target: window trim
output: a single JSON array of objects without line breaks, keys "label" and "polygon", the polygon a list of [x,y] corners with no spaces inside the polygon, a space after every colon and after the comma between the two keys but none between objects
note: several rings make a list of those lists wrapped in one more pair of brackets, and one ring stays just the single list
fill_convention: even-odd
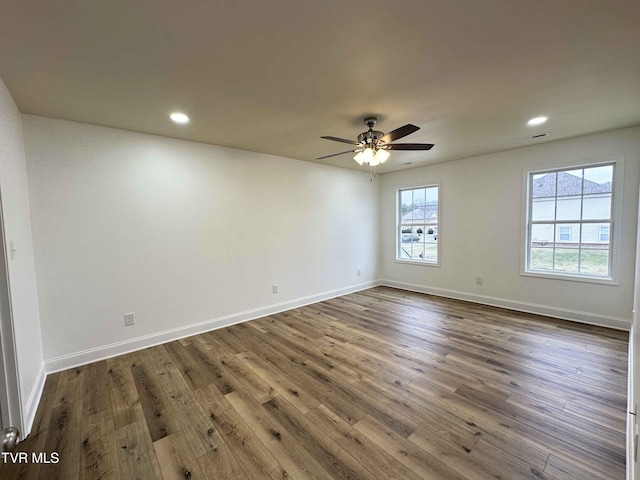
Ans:
[{"label": "window trim", "polygon": [[[395,222],[395,238],[394,245],[395,249],[394,258],[395,263],[433,267],[440,267],[442,255],[441,244],[442,222],[442,190],[440,180],[419,185],[402,187],[396,189],[395,200],[396,221]],[[432,188],[437,186],[438,192],[438,222],[436,227],[438,231],[437,247],[437,258],[435,262],[423,260],[405,259],[400,258],[401,236],[401,231],[402,227],[401,220],[401,191],[413,190],[423,188]]]},{"label": "window trim", "polygon": [[[520,275],[529,277],[570,281],[617,286],[619,282],[621,249],[624,178],[624,171],[625,155],[615,155],[579,161],[567,161],[544,166],[538,165],[524,168],[523,173],[521,237],[521,268]],[[612,192],[611,205],[609,254],[610,270],[610,276],[593,276],[560,272],[546,272],[528,270],[529,252],[530,222],[529,217],[531,208],[530,193],[532,176],[541,173],[546,173],[601,166],[614,165],[614,171],[612,181]],[[590,220],[572,221],[554,221],[556,226],[563,223],[580,224],[595,223]]]}]

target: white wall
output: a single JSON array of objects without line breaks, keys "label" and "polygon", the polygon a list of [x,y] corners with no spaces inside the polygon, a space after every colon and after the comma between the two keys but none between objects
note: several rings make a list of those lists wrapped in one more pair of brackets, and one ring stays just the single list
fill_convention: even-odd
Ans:
[{"label": "white wall", "polygon": [[[633,295],[640,155],[640,127],[636,127],[528,147],[383,175],[381,179],[380,211],[381,245],[379,260],[383,283],[484,303],[621,328],[629,328],[633,301]],[[625,155],[624,201],[619,286],[614,286],[521,276],[523,219],[522,215],[523,171],[532,168],[585,162],[615,155]],[[439,238],[441,252],[440,267],[395,263],[395,246],[396,192],[398,188],[422,185],[441,180],[442,198]],[[483,277],[483,286],[475,285],[476,276]]]},{"label": "white wall", "polygon": [[[34,116],[24,115],[24,119],[37,274],[45,356],[48,372],[282,309],[370,286],[377,277],[376,266],[378,246],[377,180],[372,183],[368,173],[308,163],[273,156]],[[135,311],[137,325],[124,328],[123,314]],[[272,294],[272,283],[279,285],[279,294]]]},{"label": "white wall", "polygon": [[[2,216],[5,236],[6,267],[10,291],[9,302],[3,302],[2,329],[4,350],[5,355],[13,353],[6,351],[12,348],[5,343],[13,330],[19,387],[20,419],[11,418],[12,423],[19,421],[23,436],[28,434],[44,384],[45,376],[37,296],[37,292],[32,239],[22,123],[22,116],[1,79],[0,82],[0,189]],[[11,241],[16,251],[13,260],[9,251]],[[15,365],[6,365],[15,369]],[[12,316],[12,323],[8,317]],[[11,364],[12,359],[6,361]]]}]

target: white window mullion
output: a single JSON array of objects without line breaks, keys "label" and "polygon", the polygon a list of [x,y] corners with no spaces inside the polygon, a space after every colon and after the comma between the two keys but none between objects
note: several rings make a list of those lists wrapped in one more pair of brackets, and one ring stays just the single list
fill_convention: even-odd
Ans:
[{"label": "white window mullion", "polygon": [[582,243],[583,225],[581,222],[579,225],[579,232],[578,253],[578,272],[581,272],[582,249]]}]

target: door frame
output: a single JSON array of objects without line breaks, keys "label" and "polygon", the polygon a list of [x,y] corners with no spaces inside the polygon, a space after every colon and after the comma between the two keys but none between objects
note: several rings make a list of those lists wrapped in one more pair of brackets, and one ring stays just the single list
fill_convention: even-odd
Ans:
[{"label": "door frame", "polygon": [[0,191],[0,246],[1,250],[0,257],[0,422],[0,430],[14,425],[20,432],[20,437],[22,441],[24,429],[18,365],[16,353],[15,337],[10,290],[10,281],[8,273],[8,264],[9,260],[5,234],[4,219],[2,208],[2,200]]}]

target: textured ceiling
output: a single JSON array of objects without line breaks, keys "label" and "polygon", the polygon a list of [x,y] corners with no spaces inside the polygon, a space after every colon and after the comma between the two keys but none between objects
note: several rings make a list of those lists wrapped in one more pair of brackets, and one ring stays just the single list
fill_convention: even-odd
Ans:
[{"label": "textured ceiling", "polygon": [[[381,172],[451,160],[546,141],[640,124],[640,2],[636,0],[549,0],[345,1],[272,0],[268,2],[171,0],[2,0],[0,7],[0,74],[22,112],[191,140],[310,161],[320,156],[348,149],[343,144],[320,139],[321,134],[355,139],[365,128],[362,117],[373,114],[379,116],[378,130],[389,131],[410,122],[422,129],[401,141],[436,143],[429,152],[393,152]],[[167,115],[176,109],[188,113],[192,122],[183,126],[171,123]],[[349,154],[322,162],[361,170]],[[526,127],[526,120],[537,115],[547,115],[550,121],[539,127]],[[515,138],[548,131],[546,139],[516,143]]]}]

